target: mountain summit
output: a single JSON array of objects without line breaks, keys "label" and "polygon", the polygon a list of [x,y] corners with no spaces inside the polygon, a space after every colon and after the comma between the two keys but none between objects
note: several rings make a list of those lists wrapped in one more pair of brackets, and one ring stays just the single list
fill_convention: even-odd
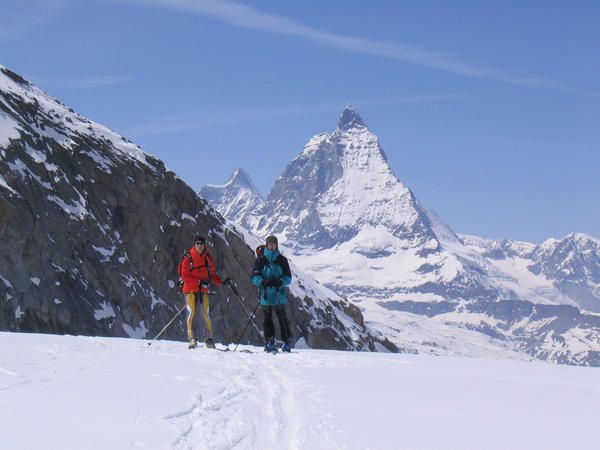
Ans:
[{"label": "mountain summit", "polygon": [[237,168],[231,176],[226,183],[226,185],[236,185],[242,188],[248,189],[248,190],[262,198],[258,189],[249,175],[241,168]]},{"label": "mountain summit", "polygon": [[366,128],[365,123],[357,112],[351,105],[347,105],[341,114],[338,123],[338,129],[343,130],[362,127]]},{"label": "mountain summit", "polygon": [[254,210],[265,202],[258,189],[248,174],[243,169],[238,168],[223,185],[206,185],[197,193],[202,197],[209,201],[212,205],[221,205],[223,208],[220,212],[230,220],[247,228],[251,227],[248,221]]}]

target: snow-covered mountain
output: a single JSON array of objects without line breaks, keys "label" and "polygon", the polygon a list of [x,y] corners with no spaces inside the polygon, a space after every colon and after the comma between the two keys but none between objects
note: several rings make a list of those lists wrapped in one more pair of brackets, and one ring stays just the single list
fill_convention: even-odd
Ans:
[{"label": "snow-covered mountain", "polygon": [[[9,69],[0,67],[0,330],[139,337],[155,336],[182,306],[182,297],[178,294],[176,268],[182,253],[197,233],[207,236],[221,277],[234,279],[242,297],[238,298],[226,287],[215,288],[211,309],[217,341],[237,341],[248,319],[243,307],[252,311],[256,302],[256,292],[249,279],[255,255],[240,233],[230,228],[222,216],[158,160],[118,134],[78,114]],[[345,349],[396,349],[385,338],[368,330],[359,309],[298,270],[291,290],[290,315],[295,338],[311,347]],[[184,314],[167,330],[164,337],[185,339]],[[250,326],[246,336],[249,342],[261,343],[259,332]]]},{"label": "snow-covered mountain", "polygon": [[[508,245],[510,255],[536,254],[528,269],[529,275],[521,273],[494,259],[483,249],[485,240],[457,236],[434,212],[425,207],[392,171],[377,138],[352,107],[345,107],[334,132],[315,135],[278,178],[262,207],[254,204],[246,217],[228,217],[227,188],[212,204],[227,217],[259,236],[276,233],[297,264],[320,281],[360,306],[367,320],[406,351],[426,351],[442,354],[503,354],[518,351],[546,359],[583,364],[600,364],[600,316],[581,310],[596,311],[589,306],[600,303],[597,293],[598,249],[593,240],[580,239],[578,244],[561,245],[557,242],[539,247],[522,243]],[[561,265],[569,253],[568,281],[558,277],[567,274]],[[566,327],[562,317],[572,317],[572,326]],[[582,289],[591,296],[584,300],[577,289]],[[577,329],[585,330],[582,339]]]},{"label": "snow-covered mountain", "polygon": [[224,185],[208,185],[203,188],[197,193],[212,204],[222,205],[225,208],[220,212],[231,221],[239,224],[246,228],[251,228],[246,220],[258,206],[263,204],[264,200],[251,178],[243,169],[238,168]]},{"label": "snow-covered mountain", "polygon": [[[384,228],[395,237],[406,241],[405,245],[414,247],[434,244],[431,240],[435,238],[428,223],[428,219],[410,190],[399,181],[390,168],[377,136],[371,132],[353,108],[349,106],[342,113],[336,130],[329,134],[320,134],[312,138],[298,157],[291,162],[275,183],[262,209],[256,213],[260,220],[254,226],[254,231],[260,234],[274,232],[282,236],[288,247],[302,249],[307,248],[324,249],[333,248],[337,243],[350,241],[366,228],[378,227]],[[386,253],[385,248],[374,249],[375,253]]]}]

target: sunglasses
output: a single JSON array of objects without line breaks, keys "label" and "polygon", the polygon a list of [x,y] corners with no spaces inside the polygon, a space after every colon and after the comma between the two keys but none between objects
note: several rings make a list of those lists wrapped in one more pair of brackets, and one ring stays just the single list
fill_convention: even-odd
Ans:
[{"label": "sunglasses", "polygon": [[194,243],[196,244],[194,245],[205,245],[205,243],[200,241],[198,241]]}]

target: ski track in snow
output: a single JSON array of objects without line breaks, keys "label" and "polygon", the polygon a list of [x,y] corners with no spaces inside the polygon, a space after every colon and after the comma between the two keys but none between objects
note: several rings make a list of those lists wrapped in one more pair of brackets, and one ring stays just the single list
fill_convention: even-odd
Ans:
[{"label": "ski track in snow", "polygon": [[222,387],[214,394],[210,395],[195,394],[190,407],[165,418],[169,420],[175,420],[181,423],[178,436],[173,445],[173,449],[210,448],[219,449],[234,448],[244,439],[246,426],[240,418],[237,406],[245,397],[241,380],[243,373],[230,379],[220,373],[214,374],[217,379],[217,383]]},{"label": "ski track in snow", "polygon": [[[332,430],[323,424],[315,429],[302,421],[301,405],[308,397],[318,402],[314,397],[317,389],[302,382],[281,363],[280,358],[301,358],[297,355],[271,355],[267,354],[249,355],[238,354],[239,358],[234,361],[236,374],[232,376],[223,371],[213,373],[204,390],[209,390],[203,394],[196,392],[189,398],[189,407],[165,416],[165,420],[175,423],[179,433],[172,448],[184,450],[196,448],[224,449],[241,448],[273,448],[302,449],[308,441],[331,441],[327,433]],[[198,381],[188,377],[176,377],[175,381],[183,382]],[[262,411],[262,415],[247,415],[247,409]],[[209,352],[209,356],[220,355],[212,351],[200,347],[197,352]],[[219,356],[225,361],[234,357],[232,352]],[[247,359],[261,358],[261,366]],[[221,386],[216,390],[206,389],[209,386]]]}]

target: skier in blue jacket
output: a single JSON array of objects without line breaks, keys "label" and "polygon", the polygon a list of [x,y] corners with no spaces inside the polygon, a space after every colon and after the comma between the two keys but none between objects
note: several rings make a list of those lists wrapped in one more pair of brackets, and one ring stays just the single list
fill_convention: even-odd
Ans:
[{"label": "skier in blue jacket", "polygon": [[288,320],[286,316],[285,305],[287,301],[287,293],[285,287],[291,283],[292,278],[288,260],[278,250],[278,238],[270,234],[266,239],[266,245],[258,248],[252,275],[252,283],[259,288],[260,303],[264,314],[264,323],[265,351],[270,352],[277,351],[274,336],[273,310],[276,314],[280,326],[281,338],[283,342],[282,351],[290,352],[290,329]]}]

